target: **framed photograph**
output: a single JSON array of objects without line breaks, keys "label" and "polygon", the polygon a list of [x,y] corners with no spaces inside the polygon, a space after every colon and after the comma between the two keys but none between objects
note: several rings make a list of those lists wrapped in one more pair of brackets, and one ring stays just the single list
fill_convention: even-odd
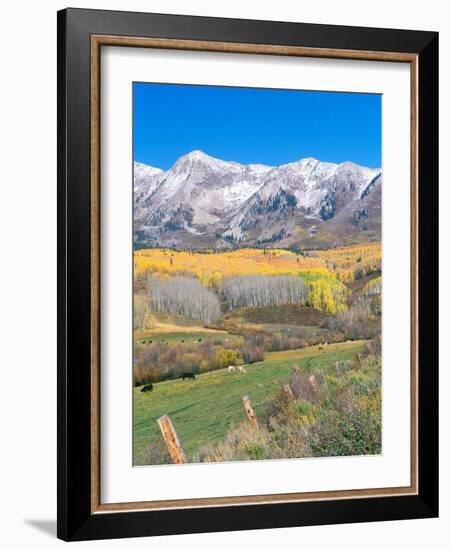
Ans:
[{"label": "framed photograph", "polygon": [[438,114],[438,34],[429,32],[74,9],[58,12],[58,264],[59,268],[58,431],[58,537],[76,540],[433,517],[438,515],[438,292],[437,288]]}]

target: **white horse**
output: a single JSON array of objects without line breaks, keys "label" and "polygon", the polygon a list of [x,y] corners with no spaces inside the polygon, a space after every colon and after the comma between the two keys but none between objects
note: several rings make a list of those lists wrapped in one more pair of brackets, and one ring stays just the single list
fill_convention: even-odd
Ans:
[{"label": "white horse", "polygon": [[238,369],[238,373],[243,374],[247,373],[246,372],[246,368],[245,370],[244,366],[239,366]]},{"label": "white horse", "polygon": [[227,367],[229,368],[227,369],[228,373],[235,372],[236,368],[235,366],[231,365]]}]

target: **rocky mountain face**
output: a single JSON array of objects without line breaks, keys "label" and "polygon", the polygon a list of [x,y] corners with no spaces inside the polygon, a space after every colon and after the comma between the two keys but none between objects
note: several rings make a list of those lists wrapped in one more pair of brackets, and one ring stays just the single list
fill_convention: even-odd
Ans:
[{"label": "rocky mountain face", "polygon": [[134,163],[134,244],[141,246],[213,247],[252,246],[328,246],[358,241],[379,240],[381,236],[381,170],[363,167],[349,162],[334,164],[308,158],[276,167],[254,164],[247,165],[219,160],[199,151],[194,151],[182,157],[166,172],[138,162]]}]

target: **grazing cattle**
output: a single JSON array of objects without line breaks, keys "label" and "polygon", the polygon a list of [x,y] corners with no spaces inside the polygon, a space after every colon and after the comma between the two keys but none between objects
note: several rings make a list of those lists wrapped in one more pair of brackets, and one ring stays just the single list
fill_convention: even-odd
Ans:
[{"label": "grazing cattle", "polygon": [[243,374],[247,373],[246,372],[246,370],[243,366],[239,366],[238,369],[238,373]]},{"label": "grazing cattle", "polygon": [[318,348],[318,350],[323,350],[323,346],[321,345],[319,345]]},{"label": "grazing cattle", "polygon": [[181,376],[182,380],[186,379],[191,379],[195,380],[195,374],[193,373],[187,372],[183,372]]},{"label": "grazing cattle", "polygon": [[229,368],[227,369],[228,373],[235,372],[236,368],[235,366],[231,365],[227,367]]},{"label": "grazing cattle", "polygon": [[144,392],[144,393],[153,391],[153,384],[147,384],[141,388],[140,392]]}]

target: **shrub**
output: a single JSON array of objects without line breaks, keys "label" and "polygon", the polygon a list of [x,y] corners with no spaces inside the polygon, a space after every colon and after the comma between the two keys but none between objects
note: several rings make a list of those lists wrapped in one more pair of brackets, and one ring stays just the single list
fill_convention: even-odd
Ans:
[{"label": "shrub", "polygon": [[307,374],[297,369],[287,381],[291,388],[293,397],[289,397],[281,390],[278,396],[266,405],[265,411],[258,414],[259,430],[255,430],[248,421],[243,422],[229,431],[224,441],[217,445],[201,449],[197,460],[205,462],[247,460],[277,458],[296,458],[318,456],[343,456],[377,454],[381,453],[381,362],[379,356],[371,355],[363,359],[361,370],[355,370],[347,363],[334,375],[323,375],[319,372],[314,373],[320,389],[316,390],[312,387]]},{"label": "shrub", "polygon": [[[313,403],[317,403],[319,399],[319,393],[314,387],[309,378],[309,375],[297,368],[288,380],[289,385],[295,398],[304,400]],[[317,380],[321,378],[317,375],[315,375]]]},{"label": "shrub", "polygon": [[171,460],[166,447],[162,439],[150,443],[144,451],[138,455],[134,457],[133,464],[134,466],[153,464],[151,465],[166,464],[170,464]]},{"label": "shrub", "polygon": [[266,429],[256,430],[247,422],[233,426],[226,436],[224,441],[215,446],[205,447],[201,448],[198,455],[199,462],[212,462],[239,461],[270,458],[268,454],[270,435]]},{"label": "shrub", "polygon": [[364,359],[362,370],[350,370],[340,377],[327,376],[324,380],[324,399],[318,413],[318,419],[312,431],[310,445],[315,456],[342,456],[376,454],[381,453],[381,362],[379,358]]},{"label": "shrub", "polygon": [[153,374],[146,370],[138,367],[134,367],[134,385],[135,387],[147,384],[153,383],[155,380],[155,378]]},{"label": "shrub", "polygon": [[381,320],[380,311],[374,309],[374,298],[370,298],[363,296],[354,301],[347,310],[338,313],[336,317],[328,317],[324,323],[323,327],[330,331],[341,333],[341,339],[347,340],[364,339],[374,338],[380,331],[381,327]]},{"label": "shrub", "polygon": [[345,323],[349,323],[355,325],[364,321],[370,318],[372,314],[371,309],[371,300],[365,297],[361,297],[356,301],[345,311],[339,313],[338,318]]},{"label": "shrub", "polygon": [[235,365],[238,361],[239,356],[236,350],[222,348],[217,351],[217,357],[219,368],[225,368],[231,365]]},{"label": "shrub", "polygon": [[261,347],[253,346],[246,344],[242,349],[242,355],[244,362],[249,364],[261,361],[263,361],[264,357],[264,351]]}]

